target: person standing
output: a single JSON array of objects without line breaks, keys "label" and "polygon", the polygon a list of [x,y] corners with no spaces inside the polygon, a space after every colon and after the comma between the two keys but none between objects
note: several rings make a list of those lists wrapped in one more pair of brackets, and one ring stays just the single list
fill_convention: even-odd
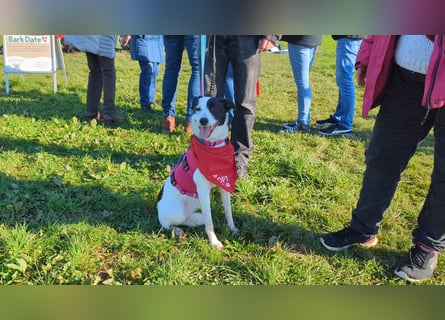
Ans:
[{"label": "person standing", "polygon": [[298,132],[305,133],[310,132],[310,116],[312,97],[312,92],[310,84],[310,70],[311,70],[315,55],[317,46],[321,44],[322,40],[322,35],[283,35],[281,40],[288,42],[288,53],[293,75],[297,90],[297,117],[295,121],[284,123],[283,128],[279,133],[294,133]]},{"label": "person standing", "polygon": [[200,35],[164,35],[165,56],[165,70],[162,87],[162,104],[164,119],[162,126],[163,132],[172,132],[176,126],[176,109],[175,111],[178,78],[181,68],[184,47],[186,49],[191,69],[191,73],[188,84],[186,122],[184,131],[191,134],[191,129],[190,118],[193,98],[200,96],[200,62],[199,58],[200,46]]},{"label": "person standing", "polygon": [[248,174],[248,165],[249,157],[254,147],[252,137],[252,130],[255,122],[256,102],[256,86],[259,78],[261,66],[261,52],[271,49],[278,40],[278,36],[270,35],[266,36],[250,35],[212,35],[207,37],[207,47],[204,68],[204,89],[205,95],[223,98],[226,96],[225,85],[230,62],[233,71],[235,106],[234,116],[232,121],[231,140],[235,150],[235,156],[238,178],[247,178]]},{"label": "person standing", "polygon": [[[64,39],[66,44],[74,46],[81,51],[85,51],[89,70],[88,79],[86,103],[86,111],[83,117],[87,120],[96,119],[101,119],[106,122],[112,123],[121,120],[117,113],[117,109],[115,103],[116,81],[115,56],[115,47],[117,39],[117,35],[65,35]],[[103,114],[101,115],[99,110],[100,101],[103,93]]]},{"label": "person standing", "polygon": [[152,106],[155,101],[156,83],[160,68],[160,64],[165,61],[163,39],[162,35],[123,35],[121,41],[121,45],[127,47],[129,44],[131,58],[138,61],[140,66],[139,87],[140,105],[142,110],[149,113],[154,113]]},{"label": "person standing", "polygon": [[335,112],[327,119],[315,121],[316,127],[323,127],[318,133],[329,136],[351,134],[353,127],[353,123],[355,104],[355,86],[353,77],[355,68],[356,57],[364,35],[331,35],[336,42],[336,82],[338,89],[338,100]]},{"label": "person standing", "polygon": [[365,154],[366,169],[363,178],[359,199],[348,226],[341,230],[323,235],[319,240],[326,249],[333,251],[340,251],[355,245],[370,247],[377,244],[377,234],[380,228],[384,213],[391,203],[402,174],[411,158],[415,153],[418,145],[434,127],[434,163],[428,193],[417,219],[417,227],[412,231],[413,243],[406,262],[394,270],[396,275],[410,282],[419,282],[432,276],[438,262],[438,252],[445,250],[445,94],[445,35],[375,35],[364,38],[357,56],[356,69],[356,77],[358,85],[365,86],[362,114],[365,118],[371,108],[381,105],[376,118],[371,140]]}]

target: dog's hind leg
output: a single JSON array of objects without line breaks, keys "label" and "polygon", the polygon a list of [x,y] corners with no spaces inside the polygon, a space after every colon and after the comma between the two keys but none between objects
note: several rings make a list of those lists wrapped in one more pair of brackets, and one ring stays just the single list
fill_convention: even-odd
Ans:
[{"label": "dog's hind leg", "polygon": [[198,211],[195,211],[198,209],[199,205],[199,200],[197,199],[187,199],[187,200],[184,204],[184,212],[185,218],[184,225],[186,225],[192,227],[203,225],[204,225],[204,218],[202,213]]},{"label": "dog's hind leg", "polygon": [[239,231],[235,225],[233,220],[231,202],[230,193],[224,189],[220,189],[221,196],[223,204],[225,215],[226,221],[230,230],[234,233],[237,234]]}]

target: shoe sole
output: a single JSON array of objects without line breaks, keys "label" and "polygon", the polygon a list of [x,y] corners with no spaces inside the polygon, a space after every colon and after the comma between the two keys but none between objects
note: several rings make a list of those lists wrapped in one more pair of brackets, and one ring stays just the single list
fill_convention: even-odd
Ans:
[{"label": "shoe sole", "polygon": [[335,125],[338,123],[329,123],[319,124],[315,122],[315,126],[320,128],[332,126],[330,125]]},{"label": "shoe sole", "polygon": [[370,248],[376,245],[378,241],[377,237],[374,237],[374,238],[364,243],[356,243],[341,247],[332,247],[328,245],[325,243],[323,238],[320,238],[320,241],[323,246],[327,249],[331,251],[338,252],[349,248],[355,245],[358,245],[366,248]]},{"label": "shoe sole", "polygon": [[348,136],[352,134],[352,131],[348,131],[344,132],[335,131],[331,133],[329,133],[319,132],[320,135],[329,136]]},{"label": "shoe sole", "polygon": [[303,134],[310,133],[310,131],[306,131],[296,130],[293,131],[289,130],[281,130],[277,133],[284,134],[294,134],[299,133]]},{"label": "shoe sole", "polygon": [[295,126],[295,122],[290,122],[288,123],[283,123],[282,127],[287,129],[288,128],[293,126],[294,124]]},{"label": "shoe sole", "polygon": [[419,283],[425,280],[426,279],[415,279],[411,278],[404,272],[400,270],[396,269],[394,270],[394,274],[403,279],[409,282],[414,283]]}]

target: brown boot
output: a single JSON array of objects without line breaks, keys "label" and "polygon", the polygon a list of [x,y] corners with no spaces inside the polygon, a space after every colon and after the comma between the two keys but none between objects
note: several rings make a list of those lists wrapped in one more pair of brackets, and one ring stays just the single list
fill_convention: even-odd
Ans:
[{"label": "brown boot", "polygon": [[184,131],[186,134],[190,134],[194,133],[192,131],[192,127],[190,122],[188,121],[187,120],[185,127],[184,126]]},{"label": "brown boot", "polygon": [[172,116],[167,116],[164,120],[162,124],[162,130],[163,132],[167,132],[171,133],[175,128],[175,118]]}]

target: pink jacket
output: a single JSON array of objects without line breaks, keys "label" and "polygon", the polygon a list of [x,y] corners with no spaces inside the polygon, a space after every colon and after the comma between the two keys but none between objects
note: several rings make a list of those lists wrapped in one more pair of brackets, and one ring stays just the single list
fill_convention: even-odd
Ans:
[{"label": "pink jacket", "polygon": [[[395,47],[398,36],[394,35],[373,35],[365,38],[362,42],[356,61],[356,68],[363,66],[367,68],[366,75],[366,82],[363,101],[362,116],[367,117],[370,110],[380,104],[379,98],[383,92],[385,86],[394,61],[394,57]],[[434,48],[429,64],[426,77],[424,94],[422,101],[422,105],[428,108],[439,108],[445,106],[445,53],[444,49],[445,43],[445,35],[435,35]]]}]

